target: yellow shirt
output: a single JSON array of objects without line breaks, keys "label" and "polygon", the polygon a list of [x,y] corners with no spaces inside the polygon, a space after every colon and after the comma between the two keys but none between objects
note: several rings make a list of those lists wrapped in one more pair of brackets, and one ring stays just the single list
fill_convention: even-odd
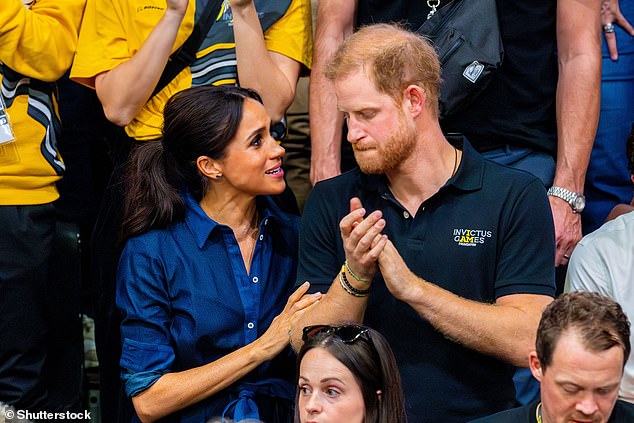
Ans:
[{"label": "yellow shirt", "polygon": [[[114,0],[107,2],[100,0],[89,0],[80,37],[78,49],[71,73],[71,79],[94,88],[94,76],[112,69],[131,58],[139,49],[163,15],[166,7],[165,0]],[[292,0],[288,8],[282,17],[265,30],[264,36],[267,49],[289,57],[309,68],[312,54],[311,13],[309,0]],[[171,96],[194,85],[209,84],[236,84],[236,76],[235,66],[220,79],[201,82],[196,78],[192,79],[192,71],[188,66],[180,73],[162,90],[151,98],[125,129],[128,135],[139,140],[148,140],[160,137],[163,120],[162,114],[164,105]],[[192,32],[196,5],[195,0],[191,0],[176,39],[174,51],[181,46]],[[194,66],[219,50],[230,51],[235,55],[232,29],[228,26],[231,38],[226,41],[209,46],[203,45],[197,55],[197,60]],[[228,12],[226,0],[210,32],[227,30],[220,27]],[[256,9],[265,8],[267,0],[255,0]]]},{"label": "yellow shirt", "polygon": [[0,205],[32,205],[50,203],[59,197],[55,183],[61,177],[64,167],[57,149],[57,140],[59,126],[52,82],[60,78],[70,66],[77,42],[79,28],[86,0],[37,0],[28,11],[20,0],[2,0],[0,11],[0,55],[0,80],[2,84],[2,94],[16,142],[0,145]]}]

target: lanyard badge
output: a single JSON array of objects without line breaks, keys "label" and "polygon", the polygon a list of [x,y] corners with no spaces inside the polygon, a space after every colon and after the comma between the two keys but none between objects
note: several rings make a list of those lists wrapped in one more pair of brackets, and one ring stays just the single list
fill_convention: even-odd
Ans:
[{"label": "lanyard badge", "polygon": [[0,165],[5,165],[19,163],[20,161],[19,155],[16,144],[14,134],[12,130],[9,118],[4,101],[0,94]]},{"label": "lanyard badge", "polygon": [[0,145],[9,142],[14,141],[15,138],[13,133],[4,101],[0,94]]}]

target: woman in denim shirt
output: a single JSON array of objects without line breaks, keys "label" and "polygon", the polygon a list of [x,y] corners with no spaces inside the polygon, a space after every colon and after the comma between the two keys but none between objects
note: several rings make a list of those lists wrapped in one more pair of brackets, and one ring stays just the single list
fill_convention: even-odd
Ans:
[{"label": "woman in denim shirt", "polygon": [[190,88],[175,95],[165,107],[162,142],[144,144],[134,152],[130,165],[123,234],[127,242],[120,261],[117,280],[117,304],[122,314],[122,377],[139,419],[144,422],[168,416],[164,421],[202,422],[220,414],[238,421],[249,418],[272,422],[292,421],[293,381],[293,356],[288,347],[290,327],[306,308],[319,299],[319,294],[302,298],[308,283],[291,294],[295,276],[299,218],[283,213],[268,196],[281,193],[285,187],[281,160],[284,150],[270,135],[270,119],[255,91],[231,86],[215,87]]}]

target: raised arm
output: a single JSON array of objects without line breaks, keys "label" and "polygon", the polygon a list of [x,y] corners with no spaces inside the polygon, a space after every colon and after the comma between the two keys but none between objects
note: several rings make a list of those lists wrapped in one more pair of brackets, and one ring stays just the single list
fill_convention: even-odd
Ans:
[{"label": "raised arm", "polygon": [[127,126],[147,102],[158,82],[173,49],[178,31],[189,4],[189,0],[167,0],[167,7],[163,16],[140,48],[133,57],[110,70],[97,75],[95,79],[95,88],[107,119],[120,126]]},{"label": "raised arm", "polygon": [[[558,143],[556,172],[553,184],[577,193],[583,193],[585,176],[598,122],[600,99],[601,58],[600,29],[600,0],[558,0],[557,13],[557,36],[559,71],[556,105],[557,110]],[[566,264],[567,260],[563,255],[570,256],[575,245],[582,238],[581,225],[581,216],[574,213],[569,205],[558,197],[550,196],[550,203],[555,224],[556,240],[556,265]]]},{"label": "raised arm", "polygon": [[[262,97],[266,110],[274,121],[280,121],[294,97],[296,86],[300,71],[301,64],[293,59],[276,52],[268,51],[253,0],[231,0],[231,7],[234,21],[233,26],[236,49],[237,64],[240,86],[256,90]],[[292,2],[300,4],[298,6],[291,4],[291,7],[299,7],[299,9],[290,13],[302,13],[306,14],[305,24],[310,25],[310,7],[308,2]]]},{"label": "raised arm", "polygon": [[[378,258],[386,244],[387,238],[380,234],[386,223],[380,211],[374,211],[364,218],[366,210],[362,208],[359,198],[352,198],[350,204],[352,211],[340,221],[339,229],[349,268],[353,270],[354,274],[361,279],[371,281],[378,268]],[[367,296],[355,296],[345,290],[341,283],[339,274],[337,273],[327,292],[320,301],[299,319],[292,329],[292,345],[297,351],[301,346],[302,328],[309,325],[326,323],[330,324],[354,321],[362,323],[367,303]],[[368,286],[358,281],[347,272],[347,281],[356,289],[367,290]]]},{"label": "raised arm", "polygon": [[0,61],[16,72],[34,78],[45,81],[57,81],[71,65],[78,38],[78,30],[82,17],[86,0],[69,0],[62,2],[43,0],[36,2],[30,9],[26,9],[21,0],[4,0],[0,9]]},{"label": "raised arm", "polygon": [[357,0],[321,0],[318,7],[317,22],[313,58],[313,65],[310,81],[310,119],[311,141],[311,162],[310,177],[313,185],[320,181],[340,174],[342,129],[343,123],[342,113],[338,110],[336,97],[333,83],[325,78],[324,72],[326,63],[342,41],[352,33],[357,4]]}]

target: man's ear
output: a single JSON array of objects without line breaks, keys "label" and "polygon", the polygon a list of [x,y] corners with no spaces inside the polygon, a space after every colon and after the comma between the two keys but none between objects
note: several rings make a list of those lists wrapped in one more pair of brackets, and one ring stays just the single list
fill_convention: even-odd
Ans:
[{"label": "man's ear", "polygon": [[406,110],[409,111],[410,115],[414,118],[418,117],[423,111],[425,107],[426,103],[426,97],[427,95],[425,89],[413,84],[408,86],[404,90],[403,95],[404,101],[406,105]]},{"label": "man's ear", "polygon": [[214,160],[207,156],[199,156],[196,161],[198,170],[207,177],[211,179],[220,179],[222,176],[222,168],[220,163]]},{"label": "man's ear", "polygon": [[540,360],[538,359],[536,351],[532,351],[529,355],[529,367],[533,376],[540,382],[542,381],[543,375],[543,370]]}]

